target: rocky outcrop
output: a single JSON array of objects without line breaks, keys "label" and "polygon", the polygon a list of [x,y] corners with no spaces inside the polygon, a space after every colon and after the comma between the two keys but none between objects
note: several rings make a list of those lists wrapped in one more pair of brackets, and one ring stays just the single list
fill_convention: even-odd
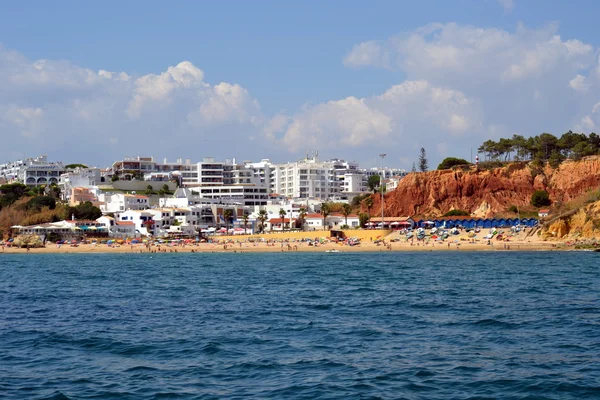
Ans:
[{"label": "rocky outcrop", "polygon": [[598,201],[584,206],[576,210],[565,217],[557,218],[546,225],[540,235],[545,239],[593,239],[600,238],[600,203]]},{"label": "rocky outcrop", "polygon": [[[505,211],[511,206],[528,207],[534,190],[547,190],[553,202],[568,202],[582,195],[588,191],[600,187],[600,156],[593,156],[580,161],[564,161],[556,170],[548,166],[541,168],[525,162],[511,164],[505,167],[488,170],[445,170],[422,173],[411,173],[400,181],[397,189],[384,196],[385,216],[408,216],[416,215],[439,216],[453,209],[465,210],[477,217],[489,217]],[[374,204],[371,210],[380,210],[380,196],[373,195]]]}]

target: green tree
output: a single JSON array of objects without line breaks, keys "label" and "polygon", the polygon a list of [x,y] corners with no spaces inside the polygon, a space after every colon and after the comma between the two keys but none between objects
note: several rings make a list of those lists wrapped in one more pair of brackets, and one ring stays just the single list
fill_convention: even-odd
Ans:
[{"label": "green tree", "polygon": [[348,225],[347,220],[352,211],[352,206],[351,208],[350,204],[345,203],[342,207],[342,213],[345,218],[345,223],[346,227]]},{"label": "green tree", "polygon": [[411,172],[415,172],[417,171],[415,162],[413,162],[411,170]]},{"label": "green tree", "polygon": [[233,220],[233,210],[229,209],[225,209],[227,210],[224,210],[223,216],[225,220],[226,224],[226,228],[229,229],[229,227]]},{"label": "green tree", "polygon": [[152,185],[147,185],[147,187],[145,191],[145,194],[147,195],[151,195],[155,192],[153,192],[153,188]]},{"label": "green tree", "polygon": [[380,183],[381,179],[382,178],[378,175],[372,175],[368,177],[367,183],[368,189],[374,192],[372,193],[376,193]]},{"label": "green tree", "polygon": [[370,219],[370,216],[367,214],[363,213],[359,213],[359,225],[363,228]]},{"label": "green tree", "polygon": [[47,207],[51,210],[56,209],[56,201],[53,197],[49,196],[38,196],[31,198],[28,202],[23,205],[25,210],[40,212],[43,207]]},{"label": "green tree", "polygon": [[87,169],[88,167],[87,165],[78,163],[74,163],[76,164],[69,164],[65,165],[65,169],[74,169],[78,168]]},{"label": "green tree", "polygon": [[538,190],[533,193],[531,200],[531,204],[535,207],[540,207],[549,206],[551,203],[548,192],[544,190]]},{"label": "green tree", "polygon": [[262,232],[264,232],[265,223],[268,217],[267,211],[265,210],[260,210],[258,215],[258,219],[260,223],[261,231]]},{"label": "green tree", "polygon": [[46,189],[45,194],[54,198],[55,199],[60,199],[61,193],[60,187],[57,184],[53,183],[48,187]]},{"label": "green tree", "polygon": [[302,228],[300,229],[304,230],[305,218],[307,214],[306,209],[303,207],[302,206],[299,210],[299,217],[298,221],[300,225],[299,228]]},{"label": "green tree", "polygon": [[167,194],[171,194],[171,190],[170,192],[168,184],[164,184],[159,191],[159,195],[163,196]]},{"label": "green tree", "polygon": [[82,203],[75,207],[65,207],[63,218],[66,219],[70,219],[72,215],[79,220],[95,220],[103,215],[100,209],[92,204],[92,203],[88,201],[83,203]]},{"label": "green tree", "polygon": [[21,198],[27,195],[29,189],[26,185],[19,183],[13,183],[11,184],[5,184],[0,186],[0,207],[5,207],[10,205]]},{"label": "green tree", "polygon": [[249,218],[248,214],[245,211],[242,217],[241,216],[244,226],[244,233],[246,233],[247,225]]},{"label": "green tree", "polygon": [[420,149],[419,160],[419,170],[422,172],[426,172],[428,169],[428,161],[426,156],[426,152],[424,148],[423,147]]},{"label": "green tree", "polygon": [[462,165],[467,165],[471,164],[467,161],[463,159],[451,157],[447,157],[439,164],[437,169],[440,170],[449,169],[453,167],[453,166]]},{"label": "green tree", "polygon": [[322,203],[321,206],[321,214],[323,217],[323,230],[326,230],[326,217],[330,215],[331,211],[330,207],[328,203]]},{"label": "green tree", "polygon": [[287,214],[287,212],[282,208],[280,208],[279,213],[279,214],[281,221],[282,227],[282,231],[285,231],[285,217]]},{"label": "green tree", "polygon": [[370,211],[374,203],[374,201],[372,197],[370,196],[364,200],[364,203],[368,210],[368,215],[370,219]]}]

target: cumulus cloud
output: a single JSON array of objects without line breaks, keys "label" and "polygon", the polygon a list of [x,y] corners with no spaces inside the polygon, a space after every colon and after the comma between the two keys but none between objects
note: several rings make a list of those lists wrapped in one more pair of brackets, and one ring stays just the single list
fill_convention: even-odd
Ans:
[{"label": "cumulus cloud", "polygon": [[514,9],[515,5],[514,0],[497,0],[499,4],[503,7],[504,11],[507,13],[511,12]]},{"label": "cumulus cloud", "polygon": [[[447,134],[476,130],[480,138],[475,145],[489,138],[518,133],[528,136],[546,131],[560,134],[570,129],[579,128],[587,133],[599,125],[592,115],[585,114],[600,97],[600,63],[597,48],[574,38],[564,38],[559,35],[557,24],[552,24],[536,29],[529,29],[519,24],[515,31],[449,24],[432,24],[385,39],[357,44],[344,58],[344,65],[355,68],[390,68],[398,72],[398,76],[411,81],[427,82],[432,87],[445,89],[445,93],[459,93],[472,105],[476,105],[477,125],[470,122],[474,117],[458,113],[448,113],[447,125],[439,126],[438,137],[441,143]],[[462,151],[455,146],[449,143],[449,152]],[[514,6],[514,2],[502,2],[508,10]],[[417,117],[413,113],[402,120],[413,120]],[[427,107],[418,113],[427,114]],[[451,104],[461,104],[458,98]]]},{"label": "cumulus cloud", "polygon": [[352,51],[344,58],[343,62],[345,66],[352,67],[376,66],[380,67],[389,68],[389,54],[384,50],[380,44],[375,41],[369,41],[361,43],[354,47]]},{"label": "cumulus cloud", "polygon": [[361,149],[385,146],[390,149],[396,149],[399,157],[402,151],[412,152],[414,147],[436,138],[441,131],[449,137],[461,137],[469,135],[481,126],[481,116],[479,104],[458,91],[435,87],[425,81],[408,81],[392,87],[379,95],[363,98],[350,97],[312,106],[308,106],[288,120],[278,120],[279,140],[284,147],[294,150],[300,150],[308,148],[331,149]]},{"label": "cumulus cloud", "polygon": [[6,146],[0,146],[0,160],[8,160],[17,153],[26,156],[34,156],[38,153],[48,153],[51,157],[75,161],[85,159],[92,163],[106,164],[121,156],[136,154],[174,157],[179,156],[197,159],[208,154],[224,158],[247,152],[248,134],[258,133],[263,119],[259,104],[240,84],[222,82],[213,86],[205,80],[203,71],[189,61],[184,61],[161,72],[138,76],[132,76],[125,72],[97,71],[75,65],[67,61],[43,60],[29,60],[17,52],[0,47],[0,133]]},{"label": "cumulus cloud", "polygon": [[578,74],[577,76],[570,81],[569,82],[569,86],[574,90],[580,92],[587,92],[589,88],[589,86],[586,81],[586,78],[582,75]]}]

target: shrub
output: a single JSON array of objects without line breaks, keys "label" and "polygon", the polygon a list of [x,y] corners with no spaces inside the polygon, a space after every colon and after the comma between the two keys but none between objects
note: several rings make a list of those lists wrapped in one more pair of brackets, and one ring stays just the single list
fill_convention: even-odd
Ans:
[{"label": "shrub", "polygon": [[518,211],[518,209],[516,205],[511,205],[508,209],[509,212],[517,213]]},{"label": "shrub", "polygon": [[540,207],[549,206],[551,203],[548,192],[544,190],[538,190],[533,193],[531,200],[531,204],[535,207]]},{"label": "shrub", "polygon": [[464,210],[456,209],[449,211],[443,215],[444,217],[455,216],[470,216],[470,213]]},{"label": "shrub", "polygon": [[452,157],[447,157],[438,165],[437,169],[440,170],[449,169],[455,166],[462,165],[469,165],[471,164],[467,161],[463,159]]},{"label": "shrub", "polygon": [[28,202],[24,204],[24,209],[31,211],[41,211],[43,207],[47,207],[51,210],[56,209],[56,201],[53,197],[47,196],[38,196],[31,198]]}]

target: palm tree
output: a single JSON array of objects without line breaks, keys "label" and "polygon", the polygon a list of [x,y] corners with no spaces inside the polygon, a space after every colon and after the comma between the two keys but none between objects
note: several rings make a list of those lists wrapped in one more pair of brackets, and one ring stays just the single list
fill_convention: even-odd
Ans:
[{"label": "palm tree", "polygon": [[331,209],[328,203],[322,203],[321,206],[321,214],[323,217],[323,230],[325,230],[326,224],[326,220],[327,216],[331,213]]},{"label": "palm tree", "polygon": [[285,229],[285,217],[287,214],[287,212],[282,208],[280,208],[279,213],[280,219],[281,217],[282,225],[282,231],[286,230]]},{"label": "palm tree", "polygon": [[342,207],[342,214],[344,215],[345,219],[345,225],[348,226],[347,219],[349,215],[350,215],[352,211],[352,206],[351,208],[350,204],[345,203]]},{"label": "palm tree", "polygon": [[248,214],[246,213],[244,213],[242,217],[242,218],[244,225],[244,233],[246,233],[247,225],[249,218]]},{"label": "palm tree", "polygon": [[373,205],[373,200],[372,196],[368,196],[364,201],[365,204],[368,209],[368,214],[370,219],[370,210]]},{"label": "palm tree", "polygon": [[261,226],[261,232],[264,232],[264,225],[268,217],[267,214],[266,210],[260,210],[258,217],[259,222],[260,220]]},{"label": "palm tree", "polygon": [[226,209],[223,214],[226,224],[226,228],[229,229],[229,223],[231,223],[233,219],[233,211],[230,209]]},{"label": "palm tree", "polygon": [[303,231],[304,229],[305,218],[307,214],[307,213],[305,208],[303,207],[302,206],[299,210],[299,219],[301,226],[300,226]]}]

